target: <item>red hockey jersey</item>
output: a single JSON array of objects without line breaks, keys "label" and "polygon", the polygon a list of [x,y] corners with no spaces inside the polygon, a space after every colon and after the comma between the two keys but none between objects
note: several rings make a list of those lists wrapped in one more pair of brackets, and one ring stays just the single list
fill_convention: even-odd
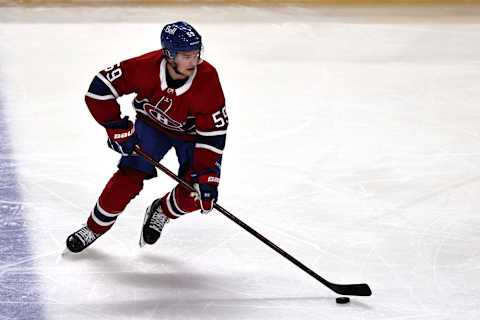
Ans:
[{"label": "red hockey jersey", "polygon": [[116,100],[120,96],[132,93],[136,94],[132,104],[139,118],[161,131],[178,138],[195,141],[193,169],[199,172],[213,167],[222,154],[224,149],[228,119],[225,107],[225,100],[216,69],[205,60],[200,63],[184,85],[176,89],[168,87],[166,76],[166,58],[162,50],[157,50],[122,62],[99,72],[92,81],[85,97],[86,104],[96,121],[103,125],[109,122],[120,120],[121,116],[120,106]]}]

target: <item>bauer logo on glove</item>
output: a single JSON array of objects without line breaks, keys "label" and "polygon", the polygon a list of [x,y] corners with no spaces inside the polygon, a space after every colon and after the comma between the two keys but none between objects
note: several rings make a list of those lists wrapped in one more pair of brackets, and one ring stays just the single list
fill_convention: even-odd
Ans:
[{"label": "bauer logo on glove", "polygon": [[114,135],[113,139],[116,140],[124,139],[129,137],[133,135],[135,132],[135,130],[133,126],[132,129],[130,131],[126,132],[118,133],[114,134]]},{"label": "bauer logo on glove", "polygon": [[107,132],[108,138],[108,142],[107,140],[108,147],[124,156],[132,154],[135,146],[138,142],[138,138],[135,132],[135,128],[133,123],[129,120],[128,116],[116,121],[110,122],[104,125]]}]

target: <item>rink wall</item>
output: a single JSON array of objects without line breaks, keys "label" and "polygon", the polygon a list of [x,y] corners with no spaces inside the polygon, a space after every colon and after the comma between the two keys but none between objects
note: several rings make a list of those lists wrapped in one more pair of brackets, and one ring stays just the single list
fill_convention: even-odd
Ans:
[{"label": "rink wall", "polygon": [[286,5],[290,4],[307,5],[459,5],[480,4],[480,0],[202,0],[198,1],[192,0],[0,0],[0,5],[23,5],[27,6],[46,5],[150,5],[179,4],[184,5],[207,4],[232,4],[255,5]]}]

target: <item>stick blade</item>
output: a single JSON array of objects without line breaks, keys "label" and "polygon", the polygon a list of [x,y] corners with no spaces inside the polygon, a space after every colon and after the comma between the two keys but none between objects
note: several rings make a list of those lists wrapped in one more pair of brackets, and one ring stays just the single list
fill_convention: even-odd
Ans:
[{"label": "stick blade", "polygon": [[335,292],[342,295],[357,296],[371,296],[372,292],[370,288],[367,284],[332,284],[328,287]]}]

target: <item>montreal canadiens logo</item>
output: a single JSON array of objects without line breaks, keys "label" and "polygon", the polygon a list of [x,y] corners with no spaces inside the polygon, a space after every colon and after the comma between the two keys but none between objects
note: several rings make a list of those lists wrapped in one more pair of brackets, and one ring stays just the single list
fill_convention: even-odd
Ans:
[{"label": "montreal canadiens logo", "polygon": [[175,120],[170,117],[160,108],[162,104],[166,104],[166,110],[168,111],[172,105],[172,100],[168,98],[163,97],[155,106],[149,103],[147,99],[143,99],[142,101],[134,100],[134,106],[136,110],[148,116],[153,120],[161,125],[170,129],[178,131],[182,131],[183,124]]}]

